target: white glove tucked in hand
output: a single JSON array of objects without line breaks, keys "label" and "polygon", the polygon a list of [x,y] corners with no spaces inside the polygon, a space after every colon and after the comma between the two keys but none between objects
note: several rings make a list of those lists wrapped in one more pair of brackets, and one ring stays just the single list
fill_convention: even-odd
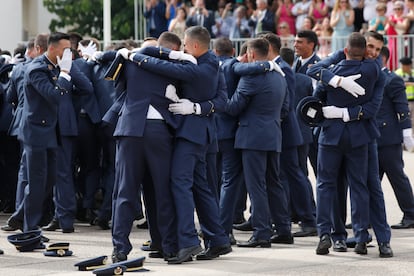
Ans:
[{"label": "white glove tucked in hand", "polygon": [[124,59],[128,60],[129,59],[130,51],[126,48],[122,48],[118,50],[116,54],[116,56],[117,56],[121,55]]},{"label": "white glove tucked in hand", "polygon": [[408,128],[403,130],[403,142],[406,150],[410,152],[414,152],[414,140],[412,136],[412,128]]},{"label": "white glove tucked in hand", "polygon": [[65,48],[62,55],[62,57],[61,59],[58,55],[57,58],[57,63],[61,71],[62,72],[69,73],[71,69],[72,65],[72,53],[70,48]]},{"label": "white glove tucked in hand", "polygon": [[322,108],[323,114],[325,118],[330,119],[341,118],[345,122],[349,121],[349,114],[347,108],[341,108],[334,106],[326,106]]},{"label": "white glove tucked in hand", "polygon": [[185,53],[181,51],[176,51],[172,50],[171,52],[170,50],[169,57],[170,59],[179,60],[183,60],[192,62],[193,64],[197,64],[197,61],[195,57],[189,54]]},{"label": "white glove tucked in hand", "polygon": [[182,115],[187,115],[195,113],[195,107],[194,109],[195,104],[189,100],[187,99],[179,99],[177,103],[173,103],[169,105],[169,111],[177,115],[177,114]]},{"label": "white glove tucked in hand", "polygon": [[179,98],[176,92],[176,89],[174,85],[170,84],[166,87],[165,97],[169,99],[174,102],[178,102],[179,100]]},{"label": "white glove tucked in hand", "polygon": [[88,59],[92,58],[94,53],[97,51],[97,47],[95,43],[91,40],[87,46],[83,46],[79,41],[78,46],[78,50],[80,50],[83,58]]},{"label": "white glove tucked in hand", "polygon": [[272,61],[268,61],[270,66],[270,70],[269,68],[270,71],[275,71],[280,73],[281,74],[283,75],[281,76],[285,76],[285,75],[281,68],[280,67],[275,61],[271,60]]},{"label": "white glove tucked in hand", "polygon": [[357,75],[352,75],[345,77],[338,76],[334,76],[329,82],[330,85],[336,88],[337,87],[341,87],[349,93],[355,97],[362,96],[360,95],[365,95],[365,89],[357,83],[356,84],[355,80],[360,78],[362,74],[355,74]]},{"label": "white glove tucked in hand", "polygon": [[11,59],[10,63],[13,64],[17,64],[25,61],[25,58],[20,55],[22,54],[18,53]]},{"label": "white glove tucked in hand", "polygon": [[101,51],[98,51],[94,52],[91,58],[91,60],[96,61],[97,61],[102,58],[103,54],[103,52]]}]

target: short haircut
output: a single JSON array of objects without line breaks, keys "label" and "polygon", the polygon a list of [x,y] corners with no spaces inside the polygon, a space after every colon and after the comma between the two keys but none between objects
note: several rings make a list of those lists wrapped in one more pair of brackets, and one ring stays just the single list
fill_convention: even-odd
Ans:
[{"label": "short haircut", "polygon": [[262,38],[256,38],[249,40],[247,43],[247,48],[249,49],[253,49],[254,53],[255,52],[259,59],[267,59],[267,57],[269,49],[269,43],[266,39]]},{"label": "short haircut", "polygon": [[38,34],[35,39],[35,47],[39,46],[40,47],[42,51],[46,51],[47,49],[48,42],[49,38],[49,34]]},{"label": "short haircut", "polygon": [[259,37],[266,39],[270,45],[270,46],[274,52],[279,53],[281,48],[281,40],[279,36],[273,33],[266,33],[262,35]]},{"label": "short haircut", "polygon": [[313,31],[309,30],[302,30],[298,32],[296,36],[300,38],[304,38],[306,39],[308,43],[314,43],[314,48],[312,49],[316,50],[315,49],[318,45],[318,38],[317,34]]},{"label": "short haircut", "polygon": [[214,44],[213,47],[219,56],[232,56],[233,54],[233,45],[232,41],[228,38],[224,37],[221,37],[214,40]]},{"label": "short haircut", "polygon": [[361,59],[364,57],[366,49],[366,41],[365,36],[357,32],[353,32],[348,38],[347,44],[348,54],[349,55],[351,59]]},{"label": "short haircut", "polygon": [[70,42],[70,36],[68,34],[59,32],[56,32],[51,34],[48,39],[48,45],[55,44],[59,43],[60,40],[69,40]]},{"label": "short haircut", "polygon": [[280,49],[280,55],[283,60],[291,66],[293,65],[294,59],[294,50],[290,48],[284,47]]},{"label": "short haircut", "polygon": [[[387,46],[383,46],[380,51],[380,55],[386,59],[386,63],[387,62],[390,56],[390,52]],[[385,64],[384,65],[385,67]]]},{"label": "short haircut", "polygon": [[210,40],[211,38],[210,34],[206,28],[201,26],[193,26],[186,29],[185,34],[188,37],[193,40],[195,40],[208,49],[210,44]]},{"label": "short haircut", "polygon": [[365,32],[364,36],[367,38],[371,37],[375,39],[376,40],[384,42],[384,36],[381,34],[377,32],[373,31],[369,31]]},{"label": "short haircut", "polygon": [[158,39],[158,45],[171,49],[181,48],[181,39],[174,33],[166,31],[161,34]]},{"label": "short haircut", "polygon": [[31,49],[35,47],[35,40],[36,39],[32,38],[27,42],[27,49]]}]

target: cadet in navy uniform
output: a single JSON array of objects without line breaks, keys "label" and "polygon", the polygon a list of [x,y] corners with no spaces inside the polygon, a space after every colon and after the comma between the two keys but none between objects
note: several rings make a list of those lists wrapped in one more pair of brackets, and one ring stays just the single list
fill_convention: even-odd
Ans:
[{"label": "cadet in navy uniform", "polygon": [[[19,64],[14,67],[10,85],[7,91],[7,99],[15,108],[13,118],[9,130],[10,135],[16,135],[21,145],[20,168],[19,167],[16,195],[16,210],[21,203],[24,197],[24,191],[27,184],[27,167],[26,158],[22,141],[20,125],[23,113],[24,97],[24,77],[27,64],[34,59],[29,59],[25,63]],[[34,41],[35,57],[42,55],[47,49],[48,34],[38,34]],[[13,231],[17,229],[7,224],[0,228],[5,231]]]},{"label": "cadet in navy uniform", "polygon": [[[239,115],[239,124],[235,138],[235,148],[241,150],[242,154],[243,174],[251,201],[251,222],[254,229],[252,237],[246,242],[237,242],[238,247],[271,247],[270,241],[272,230],[270,222],[271,214],[269,206],[270,202],[268,193],[273,193],[276,186],[282,187],[279,181],[279,154],[282,148],[281,113],[286,94],[286,82],[283,77],[282,72],[279,67],[279,72],[271,72],[263,74],[245,75],[241,77],[236,90],[229,102],[226,111],[233,116]],[[263,38],[257,38],[248,42],[247,54],[249,62],[259,61],[263,63],[268,63],[269,42]]]},{"label": "cadet in navy uniform", "polygon": [[[128,238],[133,223],[138,194],[142,183],[148,223],[151,236],[151,246],[167,259],[177,252],[175,208],[170,186],[170,175],[174,133],[170,130],[176,130],[180,118],[168,111],[168,105],[173,101],[168,97],[170,90],[175,91],[177,84],[176,80],[144,70],[136,62],[125,61],[123,72],[118,82],[124,82],[126,92],[124,104],[121,108],[114,134],[117,140],[116,163],[116,179],[113,198],[112,237],[114,248],[112,258],[114,262],[125,260],[132,247]],[[164,32],[159,39],[159,43],[164,46],[178,50],[182,42],[175,34]],[[124,48],[118,51],[123,57],[133,59],[134,55]]]},{"label": "cadet in navy uniform", "polygon": [[[217,119],[217,134],[221,159],[222,181],[220,192],[220,219],[225,231],[229,235],[231,240],[235,243],[232,231],[232,227],[234,214],[238,196],[242,185],[244,185],[242,174],[241,159],[240,150],[234,148],[234,139],[237,127],[238,118],[222,112],[216,113]],[[220,62],[220,67],[225,76],[227,91],[227,98],[231,98],[235,91],[238,83],[239,77],[234,73],[232,65],[239,61],[233,57],[234,53],[234,49],[231,41],[227,38],[217,38],[214,43],[214,50],[219,58]]]},{"label": "cadet in navy uniform", "polygon": [[[412,133],[410,115],[407,98],[405,92],[405,87],[404,80],[384,66],[383,70],[387,76],[383,100],[377,116],[377,120],[381,135],[377,140],[378,146],[379,169],[381,180],[385,173],[391,184],[403,215],[402,221],[398,224],[390,226],[396,229],[414,228],[414,201],[413,192],[410,181],[404,172],[404,164],[402,156],[402,142],[406,145],[413,145]],[[380,54],[382,57],[383,64],[387,64],[389,56],[389,48],[383,47]]]},{"label": "cadet in navy uniform", "polygon": [[[390,244],[391,232],[386,217],[385,205],[379,174],[377,149],[376,140],[368,144],[368,153],[369,157],[368,168],[369,172],[367,182],[370,195],[369,207],[370,209],[370,221],[375,232],[377,241],[379,247],[380,257],[392,257],[393,253]],[[338,77],[328,70],[322,69],[339,62],[345,58],[343,51],[338,51],[322,61],[309,68],[307,73],[313,77],[327,83],[332,86],[337,87],[338,79],[341,78],[340,86],[355,97],[363,95],[365,89],[355,82],[361,75],[352,75],[347,77]],[[382,101],[385,82],[386,77],[381,70],[381,75],[375,83],[373,96],[371,100],[361,105],[353,106],[347,109],[351,120],[369,120],[370,124],[370,133],[373,140],[379,137],[379,131],[374,120]],[[338,196],[339,206],[332,210],[334,219],[334,230],[332,237],[335,251],[343,252],[347,250],[345,241],[347,233],[344,227],[346,216],[346,195],[347,187],[344,183],[344,179],[338,178]],[[365,59],[375,59],[378,64],[381,62],[378,56],[383,45],[383,36],[375,32],[365,32],[367,47]],[[334,107],[329,107],[330,111],[324,111],[324,117],[338,118]],[[367,254],[366,245],[360,242],[359,248],[355,250],[361,254]],[[339,113],[339,117],[343,116]]]},{"label": "cadet in navy uniform", "polygon": [[[337,168],[344,164],[351,191],[352,216],[357,244],[355,252],[359,254],[366,254],[366,244],[368,237],[369,209],[365,206],[369,199],[369,193],[367,184],[368,174],[372,172],[368,170],[368,145],[373,139],[371,129],[372,120],[354,120],[347,108],[363,104],[372,101],[374,91],[375,82],[381,74],[380,68],[374,59],[361,62],[364,57],[366,49],[366,42],[364,37],[358,33],[354,33],[349,37],[346,52],[347,60],[341,62],[331,69],[334,74],[351,75],[359,73],[364,77],[360,79],[361,86],[365,88],[365,94],[357,98],[341,90],[335,91],[328,86],[319,85],[313,94],[328,104],[324,109],[324,116],[329,119],[323,123],[319,139],[318,159],[317,200],[318,204],[317,211],[318,230],[320,241],[316,250],[316,254],[327,254],[331,245],[331,232],[333,225],[331,218],[331,211],[334,206],[337,180]],[[336,114],[327,114],[334,109]]]},{"label": "cadet in navy uniform", "polygon": [[6,95],[7,87],[10,82],[9,74],[15,65],[11,63],[3,63],[4,59],[0,62],[0,142],[0,175],[2,175],[2,183],[0,186],[0,211],[10,213],[14,212],[15,208],[16,189],[18,168],[19,168],[19,144],[15,136],[8,135],[8,130],[13,117],[12,113],[13,106],[6,99]]},{"label": "cadet in navy uniform", "polygon": [[37,230],[42,214],[44,197],[47,190],[55,184],[56,180],[56,163],[57,149],[60,138],[58,123],[58,106],[62,96],[72,88],[70,73],[72,62],[72,54],[70,50],[70,43],[68,34],[59,33],[55,33],[50,35],[48,42],[48,50],[46,54],[39,57],[29,64],[25,76],[25,94],[23,115],[22,122],[22,137],[27,159],[27,164],[28,186],[26,187],[24,199],[18,210],[9,218],[9,224],[20,224],[23,220],[23,231]]},{"label": "cadet in navy uniform", "polygon": [[[200,222],[210,234],[209,251],[217,255],[228,254],[231,250],[228,238],[219,222],[219,211],[213,194],[209,188],[206,177],[206,165],[205,161],[208,144],[212,142],[215,135],[215,127],[211,116],[199,116],[192,114],[184,117],[177,130],[171,169],[171,185],[176,208],[178,231],[178,253],[176,258],[169,259],[169,263],[175,264],[181,263],[190,257],[202,251],[194,223],[194,210],[196,206]],[[217,95],[219,79],[219,64],[216,56],[209,50],[210,36],[206,28],[194,25],[186,30],[184,40],[184,48],[186,52],[197,58],[198,65],[172,63],[137,53],[133,58],[143,69],[167,76],[171,76],[171,72],[174,72],[174,76],[181,81],[183,98],[187,99],[195,103],[204,103],[209,106],[208,113],[214,112],[214,103],[210,101]],[[179,58],[182,53],[157,48],[154,54],[168,56],[172,58]],[[194,104],[194,113],[199,113],[197,104]]]},{"label": "cadet in navy uniform", "polygon": [[299,237],[312,236],[316,235],[316,222],[314,214],[315,210],[313,197],[313,193],[310,182],[305,173],[300,167],[298,152],[298,147],[303,144],[303,138],[299,126],[295,110],[295,74],[287,63],[280,57],[279,53],[281,46],[280,37],[274,34],[264,34],[264,38],[268,40],[271,46],[270,51],[271,55],[269,57],[277,63],[283,71],[287,82],[289,102],[289,110],[287,114],[281,115],[285,117],[282,122],[282,133],[283,137],[282,141],[281,166],[281,179],[288,196],[288,203],[291,208],[291,216],[294,212],[301,222],[301,230],[292,235]]},{"label": "cadet in navy uniform", "polygon": [[[318,38],[315,32],[307,30],[303,30],[298,32],[295,38],[294,49],[297,56],[296,60],[293,64],[293,68],[296,73],[306,74],[307,69],[316,63],[320,61],[320,57],[316,53],[315,49],[317,48],[318,44]],[[317,142],[317,137],[314,138],[312,134],[313,129],[311,129],[308,127],[301,127],[302,133],[303,134],[304,144],[298,147],[299,161],[301,167],[304,171],[307,176],[308,174],[307,162],[307,158],[309,155],[310,162],[314,170],[314,173],[316,173],[316,164]],[[312,80],[314,86],[316,86],[316,81]]]},{"label": "cadet in navy uniform", "polygon": [[60,101],[58,116],[58,122],[61,139],[57,152],[57,178],[53,192],[53,197],[55,208],[54,217],[50,223],[41,229],[48,231],[54,231],[61,228],[63,233],[70,233],[74,232],[74,221],[76,213],[76,201],[75,188],[73,178],[73,148],[78,131],[77,118],[74,108],[72,93],[85,94],[83,95],[93,94],[93,89],[92,84],[88,78],[79,70],[78,66],[74,63],[71,68],[70,72],[73,85],[72,89],[66,91]]}]

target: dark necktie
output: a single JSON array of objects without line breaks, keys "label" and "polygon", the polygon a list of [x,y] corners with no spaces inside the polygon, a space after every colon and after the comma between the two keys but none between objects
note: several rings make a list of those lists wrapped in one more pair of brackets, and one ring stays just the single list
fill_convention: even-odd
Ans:
[{"label": "dark necktie", "polygon": [[295,71],[296,72],[298,72],[300,68],[302,65],[301,59],[298,59],[296,64]]}]

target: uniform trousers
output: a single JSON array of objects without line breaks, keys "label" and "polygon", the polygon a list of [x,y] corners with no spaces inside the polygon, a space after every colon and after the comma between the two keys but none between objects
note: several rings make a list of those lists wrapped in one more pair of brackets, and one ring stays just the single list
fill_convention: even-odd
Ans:
[{"label": "uniform trousers", "polygon": [[200,224],[202,225],[205,237],[209,242],[208,246],[218,246],[230,243],[229,239],[220,223],[218,206],[215,198],[207,182],[206,171],[206,161],[207,145],[202,145],[191,142],[183,138],[176,138],[174,149],[172,164],[171,177],[172,190],[176,208],[178,236],[178,250],[200,244],[194,224],[194,209],[196,208]]},{"label": "uniform trousers", "polygon": [[404,219],[414,220],[414,200],[412,187],[408,177],[404,172],[404,163],[402,155],[402,148],[401,144],[397,144],[393,145],[389,145],[383,146],[378,147],[379,167],[380,178],[382,178],[385,173],[389,180],[392,187],[398,203],[400,208],[404,215],[403,218]]},{"label": "uniform trousers", "polygon": [[228,234],[232,233],[232,228],[236,207],[241,190],[244,185],[242,167],[242,162],[241,151],[237,149],[234,149],[234,139],[226,139],[219,142],[220,148],[222,164],[222,182],[220,196],[220,221],[227,235]]},{"label": "uniform trousers", "polygon": [[[27,167],[28,184],[25,188],[25,193],[23,201],[19,208],[22,208],[23,212],[23,227],[25,232],[28,231],[38,229],[38,226],[42,217],[44,206],[44,199],[50,192],[53,186],[56,182],[57,166],[56,168],[57,152],[57,148],[39,148],[24,144],[24,149],[26,153]],[[17,209],[15,213],[20,213]]]},{"label": "uniform trousers", "polygon": [[[290,221],[288,213],[287,204],[286,193],[279,179],[279,154],[275,151],[266,151],[242,149],[242,160],[244,177],[251,204],[251,215],[250,219],[254,230],[253,235],[256,239],[265,240],[270,240],[272,233],[271,222],[271,218],[273,219],[279,234],[283,235],[290,234]],[[279,201],[274,199],[279,197]]]},{"label": "uniform trousers", "polygon": [[[161,120],[147,120],[143,137],[118,137],[116,158],[115,183],[113,197],[112,222],[112,239],[114,247],[117,251],[127,254],[131,251],[132,247],[128,237],[135,217],[138,200],[138,196],[141,189],[141,185],[152,185],[155,196],[147,194],[143,196],[148,200],[155,201],[156,210],[147,210],[156,213],[156,224],[150,225],[153,229],[158,224],[158,230],[162,238],[161,242],[155,240],[154,243],[162,243],[162,249],[164,253],[173,253],[177,251],[176,238],[175,209],[170,187],[170,174],[172,150],[172,137],[167,125]],[[150,191],[150,188],[143,191]]]},{"label": "uniform trousers", "polygon": [[318,162],[317,199],[317,224],[319,237],[325,234],[331,235],[333,228],[333,223],[331,216],[337,194],[338,171],[343,163],[346,170],[346,176],[349,182],[352,216],[355,237],[357,242],[368,242],[369,208],[369,195],[367,183],[368,173],[368,145],[364,145],[356,147],[351,147],[349,136],[348,139],[342,139],[339,145],[335,146],[320,144],[318,151]]},{"label": "uniform trousers", "polygon": [[73,226],[76,210],[76,204],[75,189],[73,179],[73,151],[74,137],[66,136],[61,136],[61,144],[57,150],[57,180],[54,186],[55,217],[59,223],[62,229],[68,229],[73,228]]}]

